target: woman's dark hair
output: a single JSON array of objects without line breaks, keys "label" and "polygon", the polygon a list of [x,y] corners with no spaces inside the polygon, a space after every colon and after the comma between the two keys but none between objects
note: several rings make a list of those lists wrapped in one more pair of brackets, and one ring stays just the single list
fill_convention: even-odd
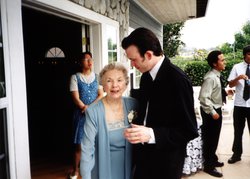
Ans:
[{"label": "woman's dark hair", "polygon": [[92,53],[87,51],[88,52],[82,52],[79,56],[79,61],[83,60],[85,57],[85,55],[90,55],[91,59],[92,57]]},{"label": "woman's dark hair", "polygon": [[141,27],[136,29],[128,36],[126,37],[122,40],[122,47],[123,49],[127,49],[129,46],[134,45],[138,48],[140,55],[143,57],[146,52],[146,51],[150,50],[153,51],[153,52],[155,56],[159,56],[163,54],[163,51],[160,44],[159,40],[153,32],[148,29]]},{"label": "woman's dark hair", "polygon": [[88,51],[84,52],[83,52],[79,54],[78,61],[77,60],[78,68],[80,68],[76,71],[81,71],[83,66],[82,67],[82,63],[85,59],[85,56],[88,55],[92,58],[92,53]]},{"label": "woman's dark hair", "polygon": [[222,54],[222,52],[218,50],[213,50],[215,51],[212,51],[208,54],[207,59],[206,59],[209,65],[209,66],[213,68],[214,66],[213,65],[215,62],[216,64],[219,59],[218,56]]}]

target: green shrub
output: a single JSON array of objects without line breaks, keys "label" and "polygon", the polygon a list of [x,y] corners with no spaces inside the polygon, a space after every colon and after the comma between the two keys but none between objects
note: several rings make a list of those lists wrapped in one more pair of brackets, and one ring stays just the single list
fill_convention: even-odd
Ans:
[{"label": "green shrub", "polygon": [[[210,66],[208,65],[206,61],[197,61],[191,60],[193,61],[177,60],[172,60],[172,64],[173,63],[182,69],[188,76],[192,82],[192,85],[195,86],[201,86],[201,83],[202,85],[204,75],[210,70]],[[226,64],[226,67],[222,74],[225,79],[227,79],[232,68],[234,64],[241,62],[243,60],[228,60]]]},{"label": "green shrub", "polygon": [[206,63],[208,62],[202,61],[192,61],[192,62],[187,64],[185,69],[184,70],[184,71],[189,77],[192,82],[192,85],[195,86],[200,86],[202,84],[203,78],[206,73],[210,68],[208,64]]}]

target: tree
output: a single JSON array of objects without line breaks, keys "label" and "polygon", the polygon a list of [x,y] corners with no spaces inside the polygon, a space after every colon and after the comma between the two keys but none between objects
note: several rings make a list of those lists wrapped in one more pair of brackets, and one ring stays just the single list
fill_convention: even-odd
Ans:
[{"label": "tree", "polygon": [[242,53],[243,48],[248,45],[250,45],[250,21],[247,21],[243,26],[240,32],[236,33],[235,32],[234,39],[235,39],[233,44],[227,43],[223,43],[219,48],[225,56],[227,60],[240,59],[242,59],[243,58]]},{"label": "tree", "polygon": [[250,21],[248,21],[243,25],[242,32],[239,32],[234,35],[235,37],[235,49],[236,51],[239,50],[241,51],[244,47],[250,44]]},{"label": "tree", "polygon": [[194,52],[193,57],[195,61],[200,61],[205,60],[208,54],[208,51],[205,49],[197,49],[199,50],[195,49]]},{"label": "tree", "polygon": [[184,22],[176,22],[178,23],[167,24],[163,26],[163,49],[165,54],[169,57],[173,57],[176,55],[178,55],[178,48],[185,45],[185,43],[180,40],[181,34],[180,32],[181,30],[184,26]]},{"label": "tree", "polygon": [[227,42],[225,43],[223,43],[220,48],[220,49],[223,54],[227,54],[233,52],[234,48],[233,45]]}]

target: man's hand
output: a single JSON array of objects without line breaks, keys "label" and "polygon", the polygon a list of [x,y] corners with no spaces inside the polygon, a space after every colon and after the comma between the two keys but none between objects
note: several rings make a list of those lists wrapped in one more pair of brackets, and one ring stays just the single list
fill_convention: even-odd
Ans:
[{"label": "man's hand", "polygon": [[217,114],[213,114],[212,116],[214,120],[215,120],[219,119],[220,115],[216,113]]},{"label": "man's hand", "polygon": [[131,124],[131,128],[126,128],[124,131],[124,136],[130,143],[135,144],[141,143],[145,143],[149,142],[150,138],[150,128],[146,127],[142,125],[139,125]]}]

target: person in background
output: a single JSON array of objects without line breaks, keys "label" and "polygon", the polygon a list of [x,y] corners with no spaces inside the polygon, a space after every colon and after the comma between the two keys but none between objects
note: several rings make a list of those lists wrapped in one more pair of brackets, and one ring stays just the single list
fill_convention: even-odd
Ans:
[{"label": "person in background", "polygon": [[139,105],[138,118],[133,123],[131,128],[125,129],[124,135],[128,141],[134,145],[134,157],[135,162],[134,175],[134,179],[180,179],[182,176],[183,166],[186,153],[186,146],[188,142],[198,136],[197,127],[197,123],[194,108],[193,88],[191,83],[186,74],[179,68],[171,63],[169,59],[164,55],[159,40],[153,32],[145,28],[141,27],[136,29],[128,36],[122,40],[122,46],[126,53],[127,57],[131,62],[131,65],[138,69],[142,74],[140,82],[140,89],[136,92]]},{"label": "person in background", "polygon": [[249,71],[250,57],[250,45],[247,46],[243,48],[243,53],[244,61],[234,65],[232,69],[228,78],[229,83],[229,87],[235,87],[235,95],[234,106],[233,117],[234,135],[234,139],[232,148],[233,154],[229,160],[228,161],[229,165],[237,162],[241,160],[241,156],[243,151],[242,144],[242,136],[243,134],[246,121],[247,119],[247,123],[249,131],[250,131],[250,105],[249,94],[250,86],[249,80],[250,76]]},{"label": "person in background", "polygon": [[199,98],[201,107],[200,108],[202,119],[202,129],[201,127],[202,134],[203,148],[202,146],[203,152],[204,166],[203,171],[215,177],[221,177],[224,175],[217,171],[216,167],[220,167],[224,166],[224,163],[218,161],[218,157],[216,154],[217,147],[218,145],[221,128],[222,122],[222,112],[221,107],[223,106],[223,102],[225,102],[225,90],[221,81],[222,76],[221,75],[221,71],[225,70],[226,62],[224,56],[221,51],[215,50],[209,53],[207,57],[207,61],[211,69],[205,74],[202,85],[200,91]]},{"label": "person in background", "polygon": [[103,68],[100,73],[100,80],[104,90],[106,92],[106,96],[95,104],[90,106],[86,111],[86,121],[84,127],[84,133],[82,141],[82,154],[80,168],[81,175],[83,179],[131,179],[132,169],[131,144],[125,140],[123,133],[124,129],[130,126],[129,121],[136,117],[137,105],[136,99],[129,97],[124,97],[123,94],[127,87],[129,81],[128,72],[124,65],[120,63],[110,63]]},{"label": "person in background", "polygon": [[75,105],[75,110],[73,116],[73,126],[75,150],[73,168],[73,170],[68,178],[76,179],[79,174],[79,168],[81,153],[81,142],[83,135],[83,128],[85,120],[85,112],[89,105],[100,100],[103,96],[103,90],[101,85],[100,87],[98,80],[98,76],[92,71],[93,65],[93,61],[91,52],[85,52],[81,54],[79,59],[81,71],[71,76],[70,89],[73,101]]}]

